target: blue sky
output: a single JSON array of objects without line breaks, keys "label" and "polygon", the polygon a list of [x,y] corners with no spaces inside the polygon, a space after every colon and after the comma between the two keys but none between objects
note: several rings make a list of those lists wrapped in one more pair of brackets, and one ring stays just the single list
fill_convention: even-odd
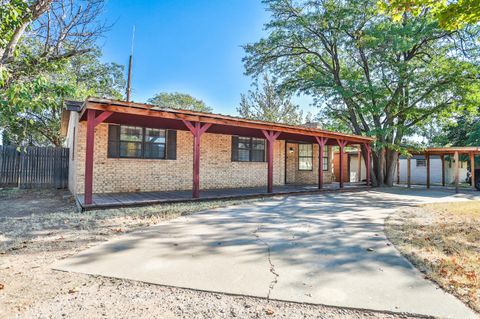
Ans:
[{"label": "blue sky", "polygon": [[[127,65],[130,52],[132,28],[135,24],[134,58],[132,88],[132,101],[144,102],[158,92],[185,92],[203,100],[217,112],[225,114],[234,114],[240,99],[240,94],[249,90],[252,79],[243,74],[244,70],[241,60],[244,55],[242,44],[258,41],[264,34],[263,24],[268,21],[269,16],[260,0],[162,0],[158,1],[138,0],[109,0],[107,4],[105,14],[107,21],[114,23],[112,29],[99,41],[104,53],[103,60]],[[296,98],[295,101],[305,109],[311,110],[308,98]]]}]

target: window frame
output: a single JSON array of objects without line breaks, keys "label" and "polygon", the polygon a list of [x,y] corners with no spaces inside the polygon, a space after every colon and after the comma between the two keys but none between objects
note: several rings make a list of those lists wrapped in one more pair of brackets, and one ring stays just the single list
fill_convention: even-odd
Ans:
[{"label": "window frame", "polygon": [[[267,148],[266,140],[262,138],[252,137],[241,136],[237,136],[237,144],[235,148],[237,153],[235,158],[233,155],[231,159],[232,162],[257,163],[261,163],[266,162]],[[253,160],[253,155],[254,151],[259,151],[259,149],[255,149],[253,146],[254,144],[254,140],[258,142],[258,141],[262,141],[263,143],[263,156],[262,160]],[[249,151],[248,160],[241,160],[240,157],[240,150],[245,150]],[[240,147],[241,142],[239,141],[242,139],[248,139],[248,147]],[[234,135],[232,135],[232,140],[235,136]],[[247,144],[243,142],[242,142],[242,144]]]},{"label": "window frame", "polygon": [[[118,152],[119,158],[136,159],[140,158],[144,158],[144,128],[139,126],[121,125],[119,125],[118,147]],[[130,128],[141,129],[141,141],[134,141],[122,140],[121,135],[122,137],[122,127],[126,128]],[[121,151],[122,147],[122,143],[133,143],[137,145],[140,145],[140,156],[122,156]]]},{"label": "window frame", "polygon": [[[299,143],[298,146],[297,156],[298,164],[297,169],[298,167],[298,171],[313,171],[313,165],[314,167],[313,158],[313,144],[307,143]],[[302,158],[310,159],[311,161],[311,168],[309,169],[302,168],[300,167],[301,159],[304,159]],[[310,146],[311,151],[311,155],[301,155],[300,148],[302,146]]]},{"label": "window frame", "polygon": [[[117,145],[116,145],[118,156],[111,156],[107,150],[107,158],[124,159],[134,159],[157,160],[164,160],[168,159],[167,151],[168,143],[168,129],[162,129],[146,127],[127,125],[119,125],[111,124],[119,127],[118,132],[117,140],[116,141]],[[129,141],[121,139],[121,127],[130,127],[137,128],[141,129],[141,141]],[[140,144],[140,156],[125,156],[121,154],[121,143],[133,143]],[[145,157],[145,150],[147,144],[163,144],[164,146],[163,157]],[[146,141],[146,131],[147,129],[163,131],[164,138],[164,142],[160,143],[150,142]],[[111,143],[110,138],[107,142],[107,146],[109,149]],[[110,130],[110,124],[109,127]]]},{"label": "window frame", "polygon": [[324,153],[322,155],[322,159],[323,159],[322,163],[323,165],[322,170],[324,171],[328,171],[329,169],[329,148],[326,144],[324,148]]},{"label": "window frame", "polygon": [[[144,127],[143,128],[142,150],[142,158],[145,159],[167,159],[167,136],[168,134],[166,129],[160,129]],[[163,157],[153,157],[149,156],[148,158],[145,154],[146,152],[146,146],[149,145],[154,145],[156,144],[160,145],[163,144]],[[164,133],[163,134],[164,142],[162,143],[152,142],[146,141],[146,139],[147,133],[146,135],[147,130],[157,130]]]},{"label": "window frame", "polygon": [[[416,159],[416,162],[415,167],[418,168],[423,168],[427,166],[426,163],[426,159]],[[424,163],[421,165],[419,165],[419,163]]]}]

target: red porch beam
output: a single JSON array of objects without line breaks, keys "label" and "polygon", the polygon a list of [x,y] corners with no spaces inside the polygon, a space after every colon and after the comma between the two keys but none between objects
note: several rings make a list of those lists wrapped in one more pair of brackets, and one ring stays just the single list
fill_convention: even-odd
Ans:
[{"label": "red porch beam", "polygon": [[341,140],[337,139],[337,143],[340,148],[339,160],[340,162],[340,174],[339,172],[340,180],[340,188],[343,188],[344,186],[344,149],[346,145],[348,142],[345,140]]},{"label": "red porch beam", "polygon": [[88,205],[92,204],[93,186],[93,173],[94,151],[94,131],[96,126],[104,121],[114,113],[112,112],[105,111],[96,117],[95,116],[96,111],[88,108],[87,113],[87,122],[86,143],[85,166],[84,193],[84,205]]},{"label": "red porch beam", "polygon": [[325,146],[328,140],[328,138],[322,137],[315,137],[317,142],[319,146],[319,159],[318,178],[318,188],[321,189],[323,188],[323,156],[325,148]]},{"label": "red porch beam", "polygon": [[367,186],[371,186],[371,146],[368,144],[364,144],[367,152],[366,165],[366,174]]},{"label": "red porch beam", "polygon": [[96,117],[94,121],[94,125],[95,127],[106,120],[107,119],[113,114],[113,112],[105,111],[104,111]]},{"label": "red porch beam", "polygon": [[195,122],[193,123],[189,121],[182,120],[187,128],[189,129],[192,134],[194,138],[193,143],[193,174],[192,197],[195,198],[199,198],[200,194],[200,179],[199,175],[200,171],[200,147],[201,135],[207,131],[211,127],[212,123],[207,123],[203,124],[199,122]]},{"label": "red porch beam", "polygon": [[273,161],[274,143],[277,139],[281,132],[270,131],[266,130],[262,130],[262,132],[266,139],[267,139],[268,149],[267,157],[268,163],[267,189],[268,193],[272,193],[273,191]]},{"label": "red porch beam", "polygon": [[362,160],[361,151],[361,147],[359,146],[358,145],[357,156],[358,163],[357,172],[358,177],[357,178],[357,182],[361,182],[361,158]]},{"label": "red porch beam", "polygon": [[[302,135],[312,137],[316,136],[327,137],[333,139],[348,139],[352,144],[365,143],[371,143],[374,139],[369,137],[338,133],[310,128],[306,128],[284,124],[267,123],[260,121],[236,118],[230,116],[226,116],[215,114],[210,114],[192,111],[167,110],[151,109],[154,106],[137,103],[116,101],[100,99],[95,100],[91,98],[87,102],[88,109],[94,109],[102,111],[110,111],[116,114],[121,113],[127,115],[144,116],[157,118],[189,121],[193,123],[196,122],[216,124],[223,126],[232,126],[258,130],[268,130],[277,132]],[[83,116],[84,111],[79,115]]]}]

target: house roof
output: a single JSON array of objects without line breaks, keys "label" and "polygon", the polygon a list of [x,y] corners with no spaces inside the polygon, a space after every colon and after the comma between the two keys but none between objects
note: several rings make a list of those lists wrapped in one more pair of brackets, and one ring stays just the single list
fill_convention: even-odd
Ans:
[{"label": "house roof", "polygon": [[83,106],[84,102],[80,101],[66,100],[64,102],[64,106],[65,106],[62,112],[61,117],[60,124],[61,122],[60,128],[60,132],[61,136],[65,137],[67,134],[70,117],[70,113],[73,112],[79,112]]},{"label": "house roof", "polygon": [[347,140],[349,144],[356,144],[371,143],[375,138],[334,132],[311,127],[298,126],[257,120],[253,120],[226,115],[185,110],[174,109],[161,107],[154,105],[101,98],[89,97],[83,103],[80,111],[80,120],[86,120],[86,110],[91,109],[96,110],[97,115],[104,111],[114,112],[105,122],[127,125],[154,127],[187,130],[182,120],[214,124],[208,131],[209,133],[228,134],[244,136],[263,137],[261,130],[269,130],[281,132],[279,139],[304,141],[309,142],[315,142],[315,137],[327,137],[330,141],[326,144],[337,145],[337,140]]},{"label": "house roof", "polygon": [[65,100],[64,102],[66,110],[71,111],[76,111],[76,112],[80,111],[84,103],[83,101],[77,101],[69,100]]}]

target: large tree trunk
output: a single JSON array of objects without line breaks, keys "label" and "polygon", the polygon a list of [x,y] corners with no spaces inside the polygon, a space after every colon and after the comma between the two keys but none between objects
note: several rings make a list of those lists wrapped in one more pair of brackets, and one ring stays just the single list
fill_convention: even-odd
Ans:
[{"label": "large tree trunk", "polygon": [[398,156],[398,152],[394,151],[390,149],[386,149],[386,168],[385,181],[385,185],[390,187],[393,186],[395,171],[396,173],[396,167]]},{"label": "large tree trunk", "polygon": [[[392,150],[388,149],[374,150],[372,148],[372,163],[371,176],[372,186],[379,187],[389,187],[393,186],[394,178],[396,170],[396,164],[398,156],[398,153]],[[365,159],[367,154],[363,151],[364,147],[362,147],[362,152]]]}]

